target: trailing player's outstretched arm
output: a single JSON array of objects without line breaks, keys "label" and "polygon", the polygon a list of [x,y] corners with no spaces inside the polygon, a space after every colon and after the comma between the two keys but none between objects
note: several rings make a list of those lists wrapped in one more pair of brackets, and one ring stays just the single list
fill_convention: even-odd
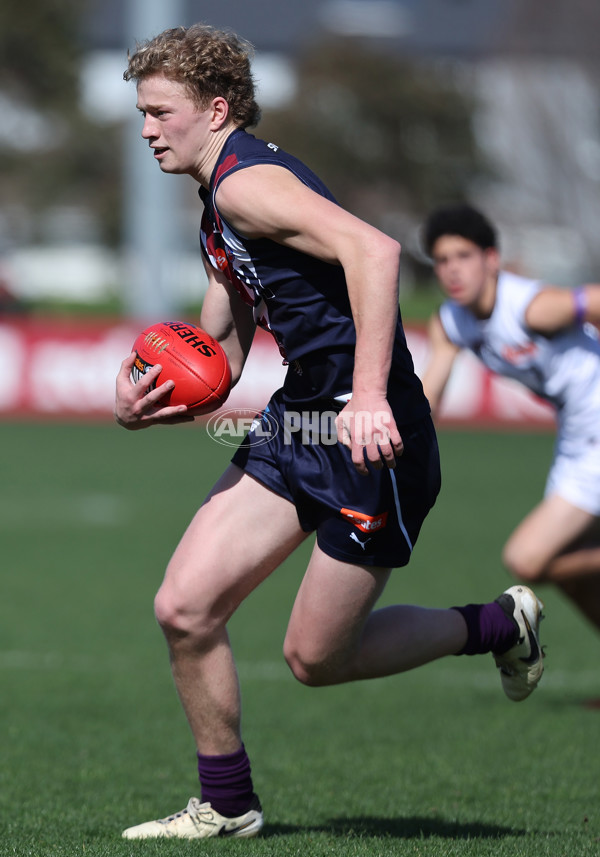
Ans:
[{"label": "trailing player's outstretched arm", "polygon": [[428,363],[422,377],[422,382],[425,394],[429,401],[433,415],[437,412],[446,386],[450,377],[452,367],[460,349],[449,340],[444,330],[437,312],[430,319],[428,326],[428,335],[431,352]]},{"label": "trailing player's outstretched arm", "polygon": [[546,286],[534,297],[526,311],[525,317],[528,325],[532,330],[545,335],[551,335],[576,323],[589,322],[596,325],[600,324],[600,284],[588,284],[572,289],[566,289],[554,286]]}]

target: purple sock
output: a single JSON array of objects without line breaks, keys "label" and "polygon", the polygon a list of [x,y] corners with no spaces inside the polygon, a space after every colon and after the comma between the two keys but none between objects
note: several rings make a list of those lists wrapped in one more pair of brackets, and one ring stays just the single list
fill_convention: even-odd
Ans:
[{"label": "purple sock", "polygon": [[460,612],[467,625],[468,635],[467,642],[463,650],[456,654],[472,655],[493,652],[497,654],[502,654],[512,647],[517,641],[519,634],[518,626],[511,614],[505,611],[499,603],[495,601],[487,604],[470,604],[463,607],[457,607],[451,608]]},{"label": "purple sock", "polygon": [[249,808],[254,796],[250,762],[243,745],[240,749],[232,754],[208,756],[198,753],[198,770],[201,787],[202,802],[210,802],[214,810],[227,817],[236,817],[246,812]]}]

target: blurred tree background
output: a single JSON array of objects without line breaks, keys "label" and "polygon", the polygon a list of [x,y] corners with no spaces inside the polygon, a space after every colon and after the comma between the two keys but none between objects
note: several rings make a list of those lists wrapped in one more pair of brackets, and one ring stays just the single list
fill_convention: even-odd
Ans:
[{"label": "blurred tree background", "polygon": [[[326,181],[342,205],[401,240],[406,238],[407,228],[438,200],[464,198],[473,179],[486,169],[472,132],[473,99],[462,93],[447,65],[418,64],[352,39],[334,38],[317,42],[297,58],[297,96],[285,107],[265,109],[256,134],[275,141],[307,162]],[[88,230],[93,240],[117,249],[122,241],[124,123],[95,119],[81,108],[82,20],[84,6],[77,0],[29,0],[26,17],[18,0],[6,0],[0,7],[0,96],[12,121],[5,124],[0,139],[0,175],[4,240],[19,243],[48,243],[56,238],[58,209],[63,229],[69,211],[78,235]]]},{"label": "blurred tree background", "polygon": [[[263,117],[255,132],[299,156],[323,178],[342,205],[400,240],[404,249],[403,283],[426,292],[430,277],[418,248],[418,227],[428,209],[445,201],[468,199],[486,209],[499,225],[508,260],[535,276],[566,284],[596,278],[600,257],[595,226],[600,216],[600,102],[597,96],[597,52],[595,44],[600,5],[581,0],[568,5],[558,0],[489,0],[484,11],[478,0],[388,0],[374,5],[356,0],[306,0],[302,9],[261,0],[252,5],[230,0],[203,12],[189,0],[183,23],[207,16],[217,27],[235,23],[250,40],[260,34],[256,56],[282,56],[295,78],[290,101],[263,101]],[[0,17],[0,260],[27,299],[44,287],[48,293],[68,278],[72,295],[80,284],[90,303],[105,289],[117,302],[129,280],[124,257],[136,185],[130,181],[133,135],[139,140],[132,95],[121,80],[130,38],[125,17],[133,0],[30,0],[26,7],[17,0],[3,0]],[[194,183],[170,178],[179,193],[180,208],[170,216],[182,241],[165,263],[188,296],[200,293],[197,231],[200,214]],[[375,7],[398,23],[396,36],[381,27],[377,35],[349,34],[347,16],[360,12],[362,25],[371,26]],[[337,15],[343,29],[330,28],[319,10]],[[111,66],[94,66],[91,56],[111,53]],[[114,112],[105,108],[114,94],[124,102]],[[166,0],[156,0],[167,16],[176,14]],[[105,99],[90,93],[90,73]],[[170,245],[166,238],[158,251],[167,258]],[[144,16],[153,4],[136,0]],[[171,215],[158,206],[157,217]],[[153,174],[143,188],[158,180]]]},{"label": "blurred tree background", "polygon": [[472,118],[475,104],[470,95],[459,90],[450,65],[412,62],[352,39],[337,39],[317,44],[298,60],[298,92],[293,102],[281,109],[267,111],[258,129],[258,134],[279,142],[313,167],[334,188],[340,203],[381,228],[419,217],[442,200],[464,198],[473,182],[490,170],[473,137]]},{"label": "blurred tree background", "polygon": [[491,168],[476,142],[473,130],[473,117],[477,102],[462,88],[451,64],[411,61],[359,40],[345,38],[321,41],[299,57],[297,67],[298,78],[296,98],[281,109],[265,111],[256,135],[270,139],[304,160],[327,183],[341,205],[401,241],[404,246],[403,271],[410,265],[412,282],[416,271],[423,275],[414,227],[429,209],[444,202],[466,199],[475,183],[491,175]]},{"label": "blurred tree background", "polygon": [[70,210],[81,231],[87,222],[95,240],[116,247],[120,240],[122,129],[118,124],[96,123],[82,111],[80,94],[83,48],[81,36],[84,5],[78,0],[27,0],[26,13],[20,0],[4,0],[0,7],[0,102],[3,106],[3,120],[0,124],[0,177],[2,204],[0,246],[8,242],[19,244],[53,240],[53,214],[57,209]]}]

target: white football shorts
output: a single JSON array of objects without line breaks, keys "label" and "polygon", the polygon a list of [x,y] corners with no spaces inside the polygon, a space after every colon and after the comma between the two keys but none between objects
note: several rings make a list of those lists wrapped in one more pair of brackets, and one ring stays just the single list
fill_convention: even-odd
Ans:
[{"label": "white football shorts", "polygon": [[575,443],[571,440],[567,441],[559,436],[557,440],[553,462],[546,481],[545,496],[555,493],[575,506],[596,516],[600,516],[600,435],[596,437],[588,437]]}]

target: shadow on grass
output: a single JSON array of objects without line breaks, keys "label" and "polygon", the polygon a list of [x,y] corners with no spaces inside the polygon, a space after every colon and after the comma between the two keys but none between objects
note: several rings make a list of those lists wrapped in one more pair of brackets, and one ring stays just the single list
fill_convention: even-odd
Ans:
[{"label": "shadow on grass", "polygon": [[551,696],[548,692],[546,696],[546,708],[551,707],[555,709],[571,709],[576,708],[592,711],[600,712],[600,696],[591,696],[579,694],[567,694],[554,692]]},{"label": "shadow on grass", "polygon": [[425,839],[433,837],[449,839],[470,840],[525,836],[528,831],[509,827],[477,823],[463,823],[416,816],[408,818],[392,818],[362,817],[331,819],[329,823],[318,826],[299,826],[274,824],[265,826],[261,836],[266,838],[301,832],[314,832],[329,833],[346,837],[364,837],[408,839]]}]

